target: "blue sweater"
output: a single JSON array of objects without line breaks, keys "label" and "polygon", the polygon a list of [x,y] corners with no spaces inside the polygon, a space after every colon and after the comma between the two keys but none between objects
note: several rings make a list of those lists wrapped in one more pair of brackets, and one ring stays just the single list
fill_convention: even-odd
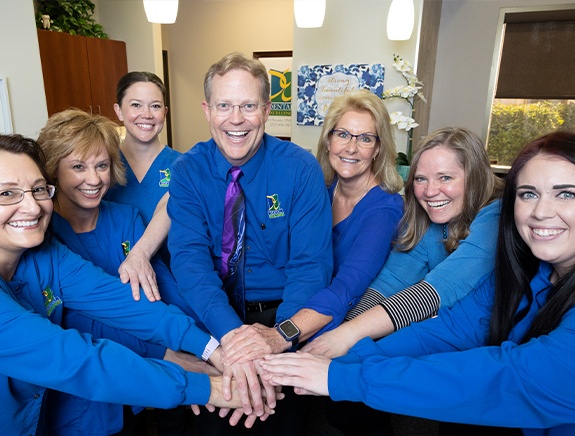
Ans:
[{"label": "blue sweater", "polygon": [[470,233],[465,239],[461,240],[457,249],[452,253],[448,255],[443,243],[443,225],[432,223],[418,244],[409,252],[392,251],[382,270],[369,286],[386,297],[393,295],[402,290],[423,280],[431,284],[439,295],[441,307],[450,307],[478,286],[480,280],[494,269],[495,251],[498,232],[498,222],[500,211],[500,201],[497,200],[481,209],[470,226]]},{"label": "blue sweater", "polygon": [[375,343],[367,338],[357,343],[346,356],[336,359],[330,363],[328,381],[330,396],[335,400],[360,401],[375,409],[445,421],[494,426],[523,427],[528,435],[575,435],[575,307],[568,311],[557,328],[548,334],[530,340],[524,344],[518,344],[540,308],[546,303],[552,269],[549,264],[542,262],[538,272],[531,282],[533,301],[530,305],[525,297],[518,310],[528,307],[528,314],[511,332],[508,339],[500,346],[486,346],[494,289],[492,278],[484,279],[477,290],[450,309],[441,309],[437,318],[427,320],[403,329]]},{"label": "blue sweater", "polygon": [[[332,273],[331,210],[320,167],[313,155],[292,143],[275,138],[266,134],[258,151],[242,168],[243,174],[238,180],[245,194],[246,208],[245,278],[246,301],[262,301],[283,300],[277,311],[277,321],[288,318],[298,311],[315,292],[328,284]],[[169,237],[169,247],[172,257],[172,269],[182,294],[187,301],[184,311],[196,314],[217,340],[243,323],[231,306],[219,278],[225,193],[232,176],[227,176],[231,165],[221,153],[213,139],[207,142],[198,143],[175,163],[173,167],[168,212],[172,222]]]},{"label": "blue sweater", "polygon": [[[397,237],[397,227],[403,213],[403,200],[399,194],[389,194],[376,185],[357,204],[349,216],[334,226],[332,230],[332,239],[334,262],[334,269],[332,281],[330,285],[318,291],[308,302],[305,306],[320,313],[332,316],[333,320],[315,335],[316,336],[341,324],[348,310],[353,307],[364,293],[365,289],[382,268],[391,250],[392,242]],[[330,196],[333,195],[334,185],[330,189]]]},{"label": "blue sweater", "polygon": [[204,374],[187,373],[180,367],[169,362],[142,358],[126,348],[111,341],[93,339],[90,335],[60,328],[64,307],[77,310],[103,323],[127,332],[143,340],[159,343],[169,348],[202,354],[206,341],[206,334],[199,331],[193,320],[176,308],[159,302],[151,303],[144,298],[137,302],[132,299],[129,285],[124,285],[55,241],[40,250],[27,250],[22,256],[13,279],[8,283],[0,279],[0,323],[3,333],[0,337],[0,418],[3,430],[8,434],[35,434],[46,387],[98,401],[166,408],[182,404],[206,404],[210,395],[209,378]]}]

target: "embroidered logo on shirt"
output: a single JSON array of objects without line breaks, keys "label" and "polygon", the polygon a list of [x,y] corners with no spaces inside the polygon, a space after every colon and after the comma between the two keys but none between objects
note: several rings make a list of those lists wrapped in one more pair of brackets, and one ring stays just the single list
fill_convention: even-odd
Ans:
[{"label": "embroidered logo on shirt", "polygon": [[125,241],[121,243],[122,247],[122,250],[125,257],[129,254],[131,247],[130,241]]},{"label": "embroidered logo on shirt", "polygon": [[168,168],[163,170],[159,170],[160,174],[164,176],[159,180],[159,186],[165,188],[169,187],[171,176],[170,170]]},{"label": "embroidered logo on shirt", "polygon": [[58,305],[62,304],[61,300],[58,296],[54,296],[53,292],[48,285],[45,290],[42,291],[42,295],[44,296],[44,305],[46,309],[47,315],[50,316],[51,314]]},{"label": "embroidered logo on shirt", "polygon": [[285,213],[281,207],[277,194],[271,194],[273,195],[266,196],[267,200],[268,210],[268,216],[270,219],[284,217]]}]

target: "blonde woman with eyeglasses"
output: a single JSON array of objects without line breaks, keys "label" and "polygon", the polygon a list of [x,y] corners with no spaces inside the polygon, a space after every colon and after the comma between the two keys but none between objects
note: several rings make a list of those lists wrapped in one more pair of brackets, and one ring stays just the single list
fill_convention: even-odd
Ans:
[{"label": "blonde woman with eyeglasses", "polygon": [[[346,314],[359,300],[368,284],[373,280],[385,262],[397,233],[397,227],[403,213],[403,200],[398,193],[404,184],[395,167],[396,150],[392,137],[389,116],[381,99],[367,90],[356,90],[337,97],[331,104],[325,118],[318,145],[317,156],[323,171],[332,205],[332,239],[334,268],[330,285],[318,291],[291,319],[300,332],[300,342],[312,338],[318,334],[336,327],[342,322]],[[230,359],[249,359],[238,346],[235,353],[227,354]],[[246,341],[249,335],[246,331]]]}]

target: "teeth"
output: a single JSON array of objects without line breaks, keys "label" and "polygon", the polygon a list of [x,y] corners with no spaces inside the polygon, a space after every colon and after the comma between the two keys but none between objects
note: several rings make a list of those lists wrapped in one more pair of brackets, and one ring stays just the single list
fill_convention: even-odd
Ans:
[{"label": "teeth", "polygon": [[553,236],[561,233],[565,231],[561,229],[548,229],[534,228],[533,231],[536,235],[544,237],[551,236]]},{"label": "teeth", "polygon": [[239,137],[246,136],[248,132],[246,131],[226,131],[227,135],[232,136]]},{"label": "teeth", "polygon": [[153,125],[151,124],[137,124],[139,128],[149,129],[153,128]]},{"label": "teeth", "polygon": [[430,207],[437,208],[441,207],[449,203],[449,201],[436,201],[434,202],[427,202]]},{"label": "teeth", "polygon": [[81,192],[86,194],[89,195],[94,195],[98,193],[99,191],[99,189],[94,189],[90,190],[86,189],[80,189]]},{"label": "teeth", "polygon": [[31,221],[20,221],[10,222],[8,223],[10,226],[19,228],[22,227],[29,227],[34,226],[38,224],[38,219]]},{"label": "teeth", "polygon": [[357,163],[358,161],[359,160],[345,158],[341,157],[343,158],[339,158],[344,162],[351,163]]}]

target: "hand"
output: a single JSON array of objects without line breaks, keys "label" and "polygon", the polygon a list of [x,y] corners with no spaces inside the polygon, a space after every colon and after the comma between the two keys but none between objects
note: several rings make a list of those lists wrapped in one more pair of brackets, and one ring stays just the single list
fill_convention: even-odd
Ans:
[{"label": "hand", "polygon": [[232,365],[224,365],[223,390],[224,399],[231,400],[233,391],[233,387],[232,382],[235,382],[237,387],[245,414],[250,416],[253,412],[258,416],[264,415],[264,406],[263,397],[267,397],[267,405],[273,409],[276,405],[276,397],[274,387],[269,383],[263,383],[264,393],[262,391],[258,375],[264,373],[258,363],[252,361],[244,363],[236,363]]},{"label": "hand", "polygon": [[275,385],[294,386],[294,391],[298,394],[329,395],[328,384],[328,371],[331,360],[321,356],[315,356],[309,353],[297,352],[272,355],[267,355],[261,363],[261,365],[265,372],[262,379],[270,382]]},{"label": "hand", "polygon": [[258,323],[251,325],[244,325],[227,333],[221,340],[224,364],[231,365],[237,362],[241,363],[250,361],[261,358],[267,354],[271,354],[280,353],[291,347],[291,342],[286,341],[275,328],[270,328]]},{"label": "hand", "polygon": [[[243,425],[247,428],[252,428],[255,422],[258,418],[262,421],[265,421],[271,415],[275,413],[275,410],[265,406],[265,413],[259,417],[254,413],[247,415]],[[236,426],[244,415],[245,415],[242,407],[234,410],[230,417],[228,421],[231,426]],[[226,409],[222,408],[219,412],[219,417],[223,418],[227,416],[231,409]]]},{"label": "hand", "polygon": [[208,360],[210,364],[214,366],[220,373],[224,373],[224,365],[222,361],[222,347],[218,346],[214,351]]},{"label": "hand", "polygon": [[355,343],[355,338],[349,338],[345,333],[344,326],[340,326],[334,330],[328,331],[316,338],[312,341],[307,343],[301,350],[301,351],[313,354],[319,356],[323,356],[332,359],[346,354]]},{"label": "hand", "polygon": [[136,244],[122,263],[118,269],[122,283],[130,283],[134,300],[140,301],[140,286],[143,290],[149,301],[153,302],[161,299],[156,280],[156,275],[151,265],[148,257],[138,251]]},{"label": "hand", "polygon": [[172,362],[180,366],[188,372],[205,373],[209,375],[215,375],[213,376],[221,375],[221,372],[213,366],[191,354],[179,351],[174,351],[168,348],[164,356],[164,360]]}]

